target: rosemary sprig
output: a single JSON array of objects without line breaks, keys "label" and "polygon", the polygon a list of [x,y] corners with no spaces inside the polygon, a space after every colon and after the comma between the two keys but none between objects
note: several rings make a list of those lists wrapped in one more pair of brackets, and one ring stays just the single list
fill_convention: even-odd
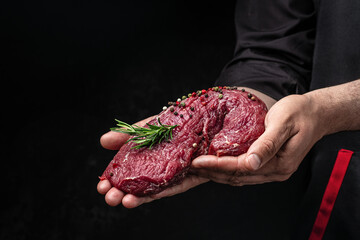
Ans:
[{"label": "rosemary sprig", "polygon": [[158,120],[159,125],[146,124],[149,128],[140,127],[136,125],[131,125],[116,119],[118,127],[110,128],[111,131],[119,132],[123,133],[128,134],[135,137],[129,139],[127,142],[131,141],[138,144],[131,148],[138,149],[145,147],[149,147],[150,150],[154,144],[160,143],[165,140],[172,139],[172,130],[178,125],[165,125],[161,123],[159,117]]}]

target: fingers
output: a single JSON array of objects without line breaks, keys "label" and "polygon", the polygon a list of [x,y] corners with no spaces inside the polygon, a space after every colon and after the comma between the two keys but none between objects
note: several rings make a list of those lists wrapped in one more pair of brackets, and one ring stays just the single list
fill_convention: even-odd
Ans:
[{"label": "fingers", "polygon": [[151,200],[150,198],[140,198],[130,194],[124,194],[123,192],[116,188],[111,186],[110,182],[107,180],[103,180],[98,183],[98,187],[97,188],[99,193],[105,195],[105,201],[108,205],[113,207],[117,206],[122,203],[126,208],[133,208]]},{"label": "fingers", "polygon": [[209,179],[193,175],[188,175],[181,184],[176,185],[163,191],[158,194],[152,196],[153,199],[160,199],[160,198],[172,196],[181,193],[186,192],[186,191],[199,185],[205,183],[209,181]]},{"label": "fingers", "polygon": [[139,206],[144,203],[152,201],[153,199],[149,197],[145,197],[141,198],[135,196],[131,194],[125,194],[121,191],[116,188],[111,186],[110,182],[107,180],[103,180],[98,183],[97,188],[98,192],[101,194],[105,195],[105,199],[106,203],[110,206],[117,206],[122,203],[124,207],[129,208],[133,208]]},{"label": "fingers", "polygon": [[124,196],[124,193],[116,188],[114,187],[113,187],[106,193],[105,198],[106,203],[110,206],[115,206],[119,205],[122,201]]},{"label": "fingers", "polygon": [[97,188],[99,193],[105,194],[105,200],[108,205],[112,206],[116,206],[120,204],[127,208],[134,208],[146,203],[165,197],[172,196],[186,191],[205,182],[209,181],[209,179],[199,177],[193,175],[189,175],[182,183],[174,186],[154,195],[143,197],[138,197],[134,195],[130,194],[125,194],[121,191],[116,188],[111,186],[110,182],[108,180],[104,180],[99,182]]},{"label": "fingers", "polygon": [[[284,164],[284,158],[277,154],[273,158],[257,170],[249,170],[245,161],[246,154],[235,157],[228,156],[218,157],[210,155],[203,155],[193,160],[191,172],[204,178],[206,178],[219,183],[228,184],[235,186],[240,186],[254,184],[258,184],[275,181],[283,181],[289,178],[291,174],[298,165],[294,165],[292,161],[286,161]],[[285,158],[288,160],[288,157]]]},{"label": "fingers", "polygon": [[99,193],[105,195],[105,200],[108,205],[112,206],[116,206],[120,204],[121,203],[124,196],[124,193],[117,189],[111,186],[110,182],[107,180],[102,180],[101,182],[100,180],[97,186],[97,189]]},{"label": "fingers", "polygon": [[122,205],[127,208],[134,208],[139,206],[145,203],[147,203],[152,201],[155,200],[150,197],[138,197],[134,195],[130,194],[127,194],[122,200]]},{"label": "fingers", "polygon": [[251,145],[246,155],[244,162],[245,167],[249,170],[257,170],[263,166],[271,159],[275,156],[286,141],[296,133],[292,133],[292,128],[284,126],[280,124],[276,124],[266,128],[265,132]]},{"label": "fingers", "polygon": [[204,155],[200,156],[192,161],[192,166],[196,169],[200,169],[200,168],[221,172],[232,172],[236,170],[237,171],[246,171],[248,170],[244,164],[244,162],[245,154],[236,157],[230,156],[228,156],[219,157],[212,155]]},{"label": "fingers", "polygon": [[131,194],[126,194],[122,201],[123,206],[127,208],[134,208],[139,206],[145,203],[148,203],[165,197],[169,197],[184,192],[201,184],[205,183],[209,181],[209,179],[204,178],[192,175],[187,176],[182,183],[166,189],[163,191],[157,194],[145,197],[137,197]]},{"label": "fingers", "polygon": [[111,189],[111,185],[109,181],[107,180],[102,180],[101,182],[100,180],[97,186],[97,190],[100,194],[104,195]]},{"label": "fingers", "polygon": [[133,208],[139,206],[144,203],[152,201],[153,199],[149,197],[137,197],[131,194],[125,194],[121,191],[116,188],[111,186],[110,182],[107,180],[103,180],[98,183],[97,188],[98,192],[101,194],[105,195],[105,200],[108,205],[113,207],[118,205],[122,203],[124,207],[129,208]]},{"label": "fingers", "polygon": [[125,196],[122,201],[123,206],[127,208],[134,208],[146,203],[148,203],[161,198],[171,196],[171,195],[166,194],[170,191],[174,191],[170,188],[158,194],[150,196],[142,197],[138,197],[134,195],[130,194],[125,195]]},{"label": "fingers", "polygon": [[106,133],[100,138],[100,142],[103,147],[110,150],[119,150],[122,145],[128,140],[129,136],[125,134],[116,132],[114,132],[110,131]]},{"label": "fingers", "polygon": [[204,155],[194,159],[192,163],[192,167],[191,171],[195,174],[204,178],[220,183],[235,185],[239,185],[241,183],[237,180],[242,180],[242,177],[249,176],[247,175],[254,174],[248,170],[245,166],[244,162],[245,154],[236,157],[228,156],[219,157],[211,155]]},{"label": "fingers", "polygon": [[[105,200],[108,205],[112,206],[116,206],[122,203],[126,207],[130,208],[138,206],[147,201],[151,201],[151,198],[139,198],[130,194],[126,194],[116,188],[112,187],[108,180],[103,180],[98,183],[97,187],[98,193],[105,195]],[[100,141],[101,145],[105,148],[111,150],[119,150],[122,145],[129,139],[129,135],[117,132],[110,131],[101,136]],[[146,125],[144,124],[148,122],[154,117],[152,116],[134,124],[141,126]]]},{"label": "fingers", "polygon": [[[245,156],[243,155],[239,157],[221,157],[217,158],[214,156],[203,156],[197,160],[197,162],[192,170],[193,173],[204,178],[206,178],[218,183],[227,184],[237,186],[249,185],[267,183],[265,182],[283,181],[287,180],[295,170],[289,171],[291,169],[296,169],[298,165],[294,166],[287,164],[283,164],[283,159],[276,157],[273,158],[258,170],[248,170],[245,166]],[[237,168],[233,167],[237,165]],[[290,168],[286,169],[286,167]]]}]

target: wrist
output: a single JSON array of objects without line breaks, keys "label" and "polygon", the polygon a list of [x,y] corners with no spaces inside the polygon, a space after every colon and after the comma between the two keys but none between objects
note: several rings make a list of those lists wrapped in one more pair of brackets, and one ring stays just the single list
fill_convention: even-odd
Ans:
[{"label": "wrist", "polygon": [[316,126],[315,128],[318,133],[319,137],[319,139],[326,135],[330,135],[333,131],[337,131],[334,129],[334,125],[331,121],[334,119],[331,116],[334,114],[331,107],[328,100],[326,100],[326,97],[322,95],[322,93],[318,91],[312,91],[305,94],[304,95],[308,100],[309,105],[312,110],[310,114],[312,115],[312,121],[316,121]]},{"label": "wrist", "polygon": [[323,135],[326,135],[342,131],[353,130],[358,130],[360,126],[358,119],[358,115],[360,111],[360,98],[358,93],[360,88],[360,80],[359,80],[344,84],[312,91],[305,94],[304,95],[308,97],[310,102],[315,110],[319,123],[319,128]]}]

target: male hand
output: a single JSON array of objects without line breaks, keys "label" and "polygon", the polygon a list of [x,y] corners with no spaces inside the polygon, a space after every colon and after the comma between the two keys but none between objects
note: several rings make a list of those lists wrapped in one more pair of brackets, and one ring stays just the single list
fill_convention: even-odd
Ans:
[{"label": "male hand", "polygon": [[238,186],[276,181],[282,181],[286,180],[295,172],[302,161],[313,145],[323,136],[323,132],[319,122],[317,105],[312,104],[311,99],[306,95],[291,95],[274,104],[267,114],[265,121],[265,131],[250,147],[247,153],[236,157],[231,157],[227,156],[219,157],[206,155],[198,157],[192,161],[193,172],[198,175],[216,182]]}]

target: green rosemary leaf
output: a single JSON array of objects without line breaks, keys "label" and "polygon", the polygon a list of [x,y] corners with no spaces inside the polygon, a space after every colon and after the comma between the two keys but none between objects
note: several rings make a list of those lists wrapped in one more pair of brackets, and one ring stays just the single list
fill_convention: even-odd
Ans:
[{"label": "green rosemary leaf", "polygon": [[162,142],[173,138],[172,131],[178,125],[163,125],[158,117],[158,125],[149,124],[147,123],[148,128],[142,127],[135,125],[131,125],[116,119],[115,119],[117,123],[117,127],[110,128],[111,131],[119,132],[123,133],[128,134],[135,137],[128,138],[127,143],[131,141],[137,144],[132,148],[139,149],[145,147],[152,148],[154,144],[158,144]]}]

